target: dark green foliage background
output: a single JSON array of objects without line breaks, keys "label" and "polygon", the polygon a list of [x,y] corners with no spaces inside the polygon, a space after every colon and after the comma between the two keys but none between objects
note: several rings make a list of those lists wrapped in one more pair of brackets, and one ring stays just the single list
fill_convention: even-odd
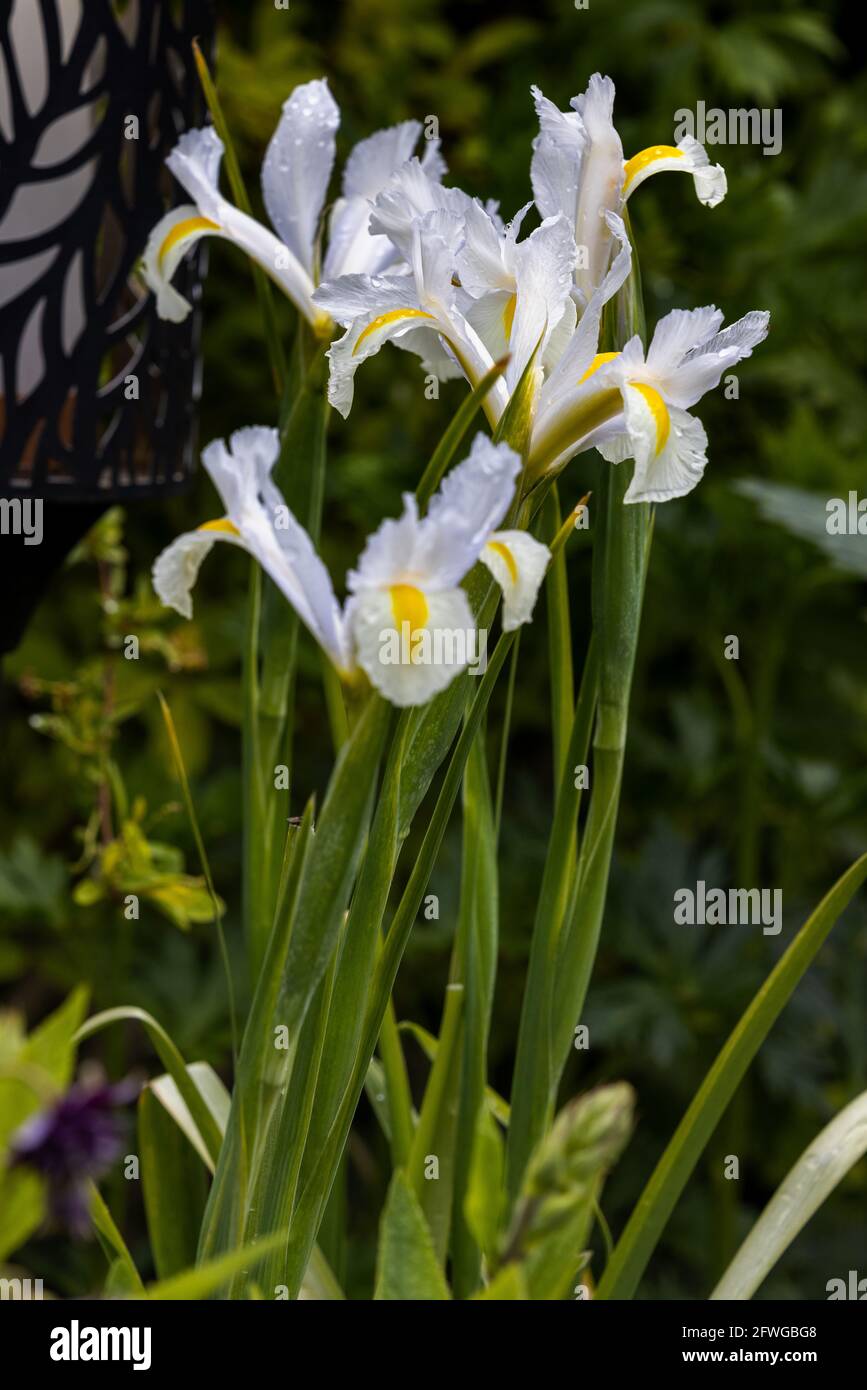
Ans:
[{"label": "dark green foliage background", "polygon": [[[528,199],[533,81],[563,107],[598,68],[617,82],[617,120],[627,154],[671,138],[675,110],[696,105],[782,108],[783,152],[769,159],[754,145],[711,150],[727,167],[730,195],[713,213],[697,204],[688,180],[660,178],[642,187],[631,206],[651,325],[670,308],[716,302],[731,320],[754,306],[771,309],[771,337],[739,372],[739,400],[717,393],[699,408],[711,440],[708,477],[689,498],[658,509],[611,895],[588,1013],[593,1051],[576,1055],[567,1089],[627,1078],[639,1093],[639,1127],[606,1191],[605,1212],[615,1234],[723,1039],[808,910],[867,841],[867,657],[864,576],[834,568],[820,550],[767,521],[733,485],[745,477],[796,485],[824,499],[864,487],[867,89],[851,7],[750,0],[591,0],[587,11],[562,0],[507,5],[474,0],[293,1],[288,12],[255,0],[222,5],[219,83],[251,187],[282,101],[296,82],[325,73],[343,113],[340,156],[369,131],[410,116],[437,115],[453,181],[499,201],[507,218]],[[154,1010],[189,1057],[206,1057],[226,1073],[228,1027],[216,947],[206,927],[184,934],[149,910],[124,942],[114,911],[73,907],[67,869],[94,796],[74,756],[29,727],[28,675],[68,680],[102,658],[95,567],[81,563],[58,575],[21,649],[7,662],[0,870],[0,976],[6,997],[35,1021],[74,980],[90,979],[98,1007],[133,1001]],[[862,900],[847,913],[762,1052],[678,1209],[641,1290],[644,1297],[706,1297],[749,1224],[798,1154],[831,1115],[867,1086],[867,910]],[[123,719],[115,748],[128,788],[156,808],[176,797],[153,691],[162,686],[175,713],[243,987],[239,931],[240,804],[237,676],[247,572],[242,556],[214,556],[198,586],[195,638],[208,657],[203,669],[169,672],[157,656],[133,664],[114,656]],[[363,369],[349,423],[332,418],[324,546],[339,582],[366,534],[414,482],[464,387],[454,382],[428,403],[415,359],[388,349]],[[492,1051],[493,1083],[508,1089],[530,928],[552,802],[545,633],[539,622],[522,646],[502,845],[502,952]],[[276,411],[248,268],[228,246],[214,244],[206,294],[204,440],[249,423],[273,423]],[[764,1287],[762,1297],[823,1299],[827,1281],[863,1266],[867,1173],[862,1163],[814,1220]],[[431,884],[442,900],[439,922],[420,922],[398,982],[398,1015],[437,1028],[456,904],[459,836],[452,836]],[[694,882],[782,888],[785,926],[776,940],[750,928],[675,928],[671,894]],[[348,1291],[368,1297],[375,1223],[388,1175],[385,1154],[365,1106],[350,1153]],[[191,499],[127,510],[131,585],[177,530],[214,513],[214,496],[203,478]],[[295,812],[327,775],[328,734],[312,648],[304,646]],[[98,1255],[42,1239],[27,1254],[62,1293],[88,1287]],[[569,564],[576,650],[587,640],[590,548],[578,541]],[[588,454],[569,467],[560,494],[568,505],[592,484],[597,463]],[[150,1058],[133,1036],[123,1045],[102,1040],[100,1054],[112,1071]],[[159,831],[196,859],[184,816],[174,810]],[[142,1231],[139,1203],[124,1183],[129,1227]],[[722,1180],[724,1154],[740,1156],[740,1182]],[[722,659],[726,635],[740,637],[740,661]],[[423,1084],[425,1062],[408,1041],[414,1079]]]}]

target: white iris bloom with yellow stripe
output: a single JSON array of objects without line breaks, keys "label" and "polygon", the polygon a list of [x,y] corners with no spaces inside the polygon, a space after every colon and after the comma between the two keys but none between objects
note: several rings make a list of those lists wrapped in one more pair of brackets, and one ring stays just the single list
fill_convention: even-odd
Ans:
[{"label": "white iris bloom with yellow stripe", "polygon": [[[356,570],[347,577],[351,595],[346,611],[358,661],[375,687],[393,703],[400,706],[422,704],[447,686],[468,663],[476,622],[461,581],[480,559],[504,590],[503,626],[508,631],[530,619],[550,555],[546,547],[524,532],[497,530],[513,499],[521,465],[519,456],[506,444],[496,445],[479,433],[467,458],[449,473],[421,519],[413,495],[405,495],[402,517],[385,522],[367,543]],[[407,653],[403,660],[387,659],[390,652],[401,649]]]},{"label": "white iris bloom with yellow stripe", "polygon": [[[503,626],[507,631],[530,619],[550,555],[546,547],[523,532],[497,530],[513,499],[520,461],[514,451],[479,434],[468,457],[447,476],[424,518],[419,518],[414,497],[406,496],[402,518],[385,522],[369,540],[356,569],[348,575],[349,600],[342,611],[326,569],[306,531],[291,512],[270,475],[280,449],[277,431],[254,427],[234,433],[228,444],[216,440],[203,451],[203,461],[222,499],[225,515],[177,538],[154,562],[152,583],[161,601],[189,619],[192,615],[191,593],[203,562],[219,540],[243,548],[262,566],[344,679],[361,667],[374,685],[390,702],[402,706],[423,704],[476,658],[477,626],[461,581],[478,560],[484,562],[504,591]],[[406,659],[390,659],[392,636]]]},{"label": "white iris bloom with yellow stripe", "polygon": [[352,406],[354,374],[360,364],[388,341],[420,355],[424,370],[443,380],[462,374],[474,386],[497,359],[509,354],[505,375],[487,395],[485,410],[495,424],[539,343],[539,372],[561,353],[577,321],[571,292],[577,251],[568,222],[562,214],[548,219],[521,243],[517,240],[524,208],[506,229],[492,210],[457,189],[445,188],[428,177],[418,160],[411,160],[396,173],[374,204],[371,229],[388,237],[413,274],[378,277],[352,275],[323,283],[314,301],[348,328],[346,336],[331,347],[330,402],[345,416]]},{"label": "white iris bloom with yellow stripe", "polygon": [[543,473],[557,471],[574,455],[595,445],[613,429],[623,428],[618,420],[621,404],[615,387],[607,388],[604,358],[597,351],[603,308],[624,284],[631,270],[632,252],[628,235],[621,217],[609,212],[604,215],[606,230],[617,251],[609,267],[588,301],[578,324],[559,358],[546,375],[534,410],[528,461],[528,475],[532,481]]},{"label": "white iris bloom with yellow stripe", "polygon": [[[354,375],[360,365],[388,342],[403,342],[422,357],[424,368],[440,377],[462,373],[473,386],[478,383],[495,362],[483,341],[462,312],[459,287],[455,284],[455,255],[462,238],[462,218],[455,212],[435,208],[413,221],[409,226],[406,247],[410,273],[381,276],[356,274],[340,277],[321,286],[314,296],[316,304],[346,328],[345,334],[330,346],[329,402],[345,417],[350,413],[354,392]],[[508,401],[508,388],[501,377],[487,394],[484,408],[494,424]]]},{"label": "white iris bloom with yellow stripe", "polygon": [[[183,256],[205,235],[229,239],[259,264],[319,333],[328,334],[332,325],[327,315],[312,302],[318,275],[319,227],[335,157],[335,137],[341,117],[324,78],[298,86],[287,100],[262,166],[262,193],[274,232],[238,209],[220,193],[218,185],[223,146],[213,127],[186,132],[166,162],[193,202],[168,213],[152,231],[142,261],[142,276],[156,295],[158,315],[176,322],[184,320],[191,307],[171,283]],[[409,121],[379,132],[355,146],[345,166],[342,191],[332,210],[323,273],[328,277],[357,272],[377,274],[397,261],[397,252],[387,237],[369,233],[370,203],[395,171],[409,159],[422,131],[419,122]],[[438,141],[428,141],[422,164],[433,182],[444,172]]]},{"label": "white iris bloom with yellow stripe", "polygon": [[[573,455],[593,445],[613,464],[630,457],[635,460],[634,476],[625,496],[625,502],[663,502],[688,494],[702,477],[707,461],[707,437],[700,421],[688,409],[718,384],[724,372],[749,355],[767,335],[769,314],[755,310],[723,331],[721,311],[711,306],[689,311],[674,310],[658,323],[647,353],[637,335],[618,353],[596,353],[590,331],[567,363],[575,381],[570,392],[560,376],[560,395],[546,401],[534,428],[529,467],[531,479],[558,468]],[[574,342],[578,346],[583,320]]]},{"label": "white iris bloom with yellow stripe", "polygon": [[610,366],[611,376],[619,385],[623,403],[623,433],[605,438],[598,448],[612,463],[631,456],[635,461],[634,475],[624,500],[628,502],[663,502],[689,493],[702,477],[707,461],[707,437],[701,422],[688,411],[708,391],[717,386],[724,372],[748,355],[767,335],[769,314],[754,310],[723,331],[723,314],[712,305],[692,310],[674,310],[658,323],[646,355],[639,337],[631,339]]},{"label": "white iris bloom with yellow stripe", "polygon": [[726,196],[726,177],[721,165],[712,165],[701,143],[687,135],[676,145],[654,145],[624,161],[622,144],[613,123],[614,83],[597,73],[591,77],[585,93],[571,99],[572,110],[563,113],[534,86],[533,92],[541,130],[535,141],[531,167],[531,179],[536,204],[543,218],[562,213],[569,219],[580,254],[575,280],[580,308],[586,304],[606,273],[612,250],[610,233],[604,218],[606,212],[621,214],[630,195],[645,179],[656,172],[681,171],[692,175],[698,200],[712,208]]},{"label": "white iris bloom with yellow stripe", "polygon": [[[441,234],[454,252],[453,278],[455,305],[482,340],[492,360],[510,356],[504,379],[509,393],[513,390],[541,339],[540,366],[557,356],[574,328],[577,319],[571,292],[577,253],[569,223],[562,213],[548,219],[520,243],[518,238],[524,216],[533,204],[527,203],[505,227],[494,206],[472,198],[459,189],[446,188],[429,177],[419,161],[411,160],[394,175],[375,201],[370,229],[386,234],[404,259],[410,261],[414,225],[430,213],[439,212],[448,215],[436,220]],[[416,352],[423,348],[422,338],[409,334],[396,341]],[[442,380],[456,374],[454,355],[446,356],[446,372],[437,371]],[[434,354],[422,352],[429,369],[439,365]]]},{"label": "white iris bloom with yellow stripe", "polygon": [[510,529],[496,532],[483,548],[480,559],[496,580],[503,592],[502,626],[504,631],[511,631],[531,620],[539,590],[550,560],[548,548],[524,531]]},{"label": "white iris bloom with yellow stripe", "polygon": [[517,236],[529,204],[501,231],[489,212],[476,203],[465,219],[465,239],[456,259],[457,272],[465,298],[465,314],[495,360],[510,354],[504,380],[511,395],[538,345],[538,376],[559,357],[575,328],[576,310],[571,291],[577,256],[575,241],[567,219],[561,213],[547,219],[521,242]]},{"label": "white iris bloom with yellow stripe", "polygon": [[219,439],[206,446],[201,458],[225,506],[225,515],[177,538],[157,559],[153,568],[153,586],[162,603],[188,618],[192,616],[191,592],[203,562],[218,540],[241,547],[256,559],[340,672],[347,675],[354,667],[345,624],[327,571],[306,531],[292,514],[270,474],[281,450],[276,429],[252,427],[234,432],[228,444]]}]

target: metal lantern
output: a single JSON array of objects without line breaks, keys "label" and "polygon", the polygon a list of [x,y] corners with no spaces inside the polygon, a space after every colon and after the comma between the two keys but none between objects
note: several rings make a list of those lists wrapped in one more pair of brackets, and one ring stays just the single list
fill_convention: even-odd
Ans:
[{"label": "metal lantern", "polygon": [[[199,312],[181,326],[161,323],[135,269],[151,228],[177,195],[163,161],[180,133],[203,118],[191,48],[194,36],[207,43],[212,21],[209,0],[11,0],[0,15],[0,504],[5,533],[0,536],[0,563],[25,565],[22,603],[26,609],[49,569],[108,503],[129,498],[160,497],[184,487],[194,469],[196,406],[200,396]],[[10,521],[17,517],[13,499],[41,501],[43,544],[28,549]],[[179,287],[195,307],[200,296],[201,253],[184,266]]]}]

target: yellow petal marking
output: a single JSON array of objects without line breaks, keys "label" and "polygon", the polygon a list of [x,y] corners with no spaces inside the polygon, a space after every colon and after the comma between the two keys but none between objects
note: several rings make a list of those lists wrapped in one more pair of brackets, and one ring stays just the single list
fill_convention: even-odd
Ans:
[{"label": "yellow petal marking", "polygon": [[363,342],[369,335],[390,324],[403,319],[418,318],[433,319],[433,315],[424,311],[413,308],[399,308],[379,315],[369,324],[365,328],[358,337],[353,350],[353,355],[357,354]]},{"label": "yellow petal marking", "polygon": [[517,584],[518,580],[518,569],[513,554],[507,545],[502,542],[496,541],[489,541],[488,548],[494,551],[502,558],[506,565],[510,575],[513,584]]},{"label": "yellow petal marking", "polygon": [[674,158],[683,158],[683,151],[675,146],[667,145],[655,145],[640,152],[624,163],[624,196],[635,177],[649,165],[659,161]]},{"label": "yellow petal marking", "polygon": [[203,217],[194,217],[176,224],[166,236],[160,248],[158,258],[161,269],[167,256],[173,247],[179,242],[198,232],[221,231],[219,225],[211,220]]},{"label": "yellow petal marking", "polygon": [[619,356],[619,352],[604,352],[596,355],[588,368],[579,380],[578,385],[581,385],[601,367],[612,360]]},{"label": "yellow petal marking", "polygon": [[415,586],[404,584],[390,586],[389,592],[396,625],[400,632],[404,622],[409,623],[411,636],[426,624],[429,612],[427,601],[423,592]]},{"label": "yellow petal marking", "polygon": [[506,343],[510,341],[515,316],[517,295],[514,293],[509,296],[503,311],[503,324]]},{"label": "yellow petal marking", "polygon": [[207,522],[196,528],[201,532],[216,532],[239,536],[240,534],[236,526],[226,517]]},{"label": "yellow petal marking", "polygon": [[633,389],[639,392],[646,402],[652,414],[655,423],[657,440],[656,447],[657,455],[661,452],[667,441],[670,430],[670,418],[667,406],[661,395],[654,388],[642,383],[630,383]]}]

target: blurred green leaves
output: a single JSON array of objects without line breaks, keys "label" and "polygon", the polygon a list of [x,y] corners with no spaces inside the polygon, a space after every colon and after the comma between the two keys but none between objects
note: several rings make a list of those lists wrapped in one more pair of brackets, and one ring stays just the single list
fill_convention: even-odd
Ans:
[{"label": "blurred green leaves", "polygon": [[0,1262],[17,1249],[40,1225],[45,1209],[42,1178],[26,1168],[10,1166],[8,1148],[13,1135],[31,1115],[52,1102],[64,1091],[71,1081],[76,1056],[76,1031],[85,1014],[88,998],[86,989],[78,988],[28,1036],[21,1016],[12,1012],[0,1013],[0,1208],[3,1218],[0,1228]]},{"label": "blurred green leaves", "polygon": [[[739,493],[755,501],[763,518],[784,528],[794,535],[808,541],[829,559],[833,567],[855,577],[867,579],[867,517],[864,534],[832,533],[828,530],[829,514],[827,506],[829,499],[791,486],[754,479],[744,479],[736,486]],[[848,506],[848,498],[838,499]]]},{"label": "blurred green leaves", "polygon": [[[184,855],[172,845],[148,839],[140,824],[145,808],[139,805],[138,813],[123,823],[118,837],[99,849],[93,871],[76,885],[73,897],[78,906],[90,907],[101,902],[116,900],[129,918],[138,918],[138,903],[129,900],[143,898],[181,929],[188,930],[192,924],[209,922],[214,919],[214,904],[204,878],[184,873]],[[218,901],[221,913],[226,907]]]},{"label": "blurred green leaves", "polygon": [[67,884],[67,876],[62,860],[56,855],[45,854],[30,836],[18,835],[7,852],[0,852],[0,912],[21,923],[35,917],[55,926],[62,925],[65,917],[64,906]]}]

